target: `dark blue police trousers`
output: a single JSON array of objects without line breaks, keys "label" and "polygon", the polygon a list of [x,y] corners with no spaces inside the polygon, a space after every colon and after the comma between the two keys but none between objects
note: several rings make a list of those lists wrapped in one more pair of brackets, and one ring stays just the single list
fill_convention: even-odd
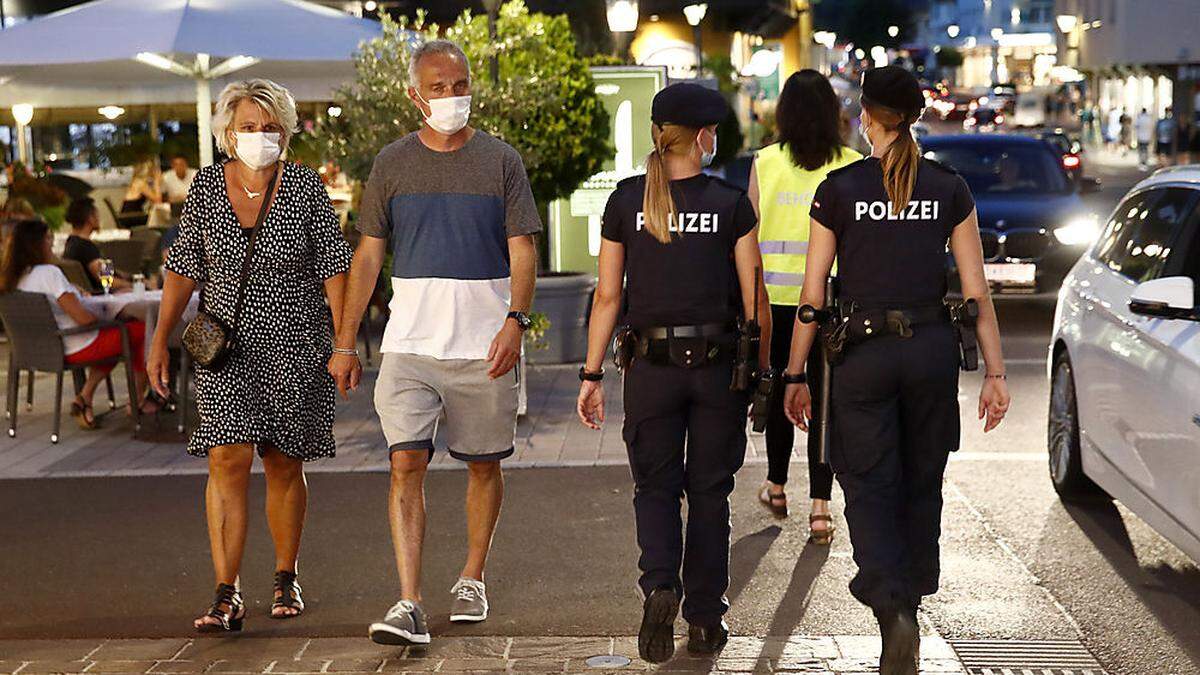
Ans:
[{"label": "dark blue police trousers", "polygon": [[958,448],[960,434],[957,347],[951,323],[915,325],[910,339],[889,334],[847,347],[843,363],[834,367],[830,464],[846,497],[845,515],[858,570],[849,587],[855,598],[879,612],[919,606],[922,596],[936,593],[940,577],[939,544],[943,477],[949,453]]},{"label": "dark blue police trousers", "polygon": [[[733,364],[728,357],[710,365],[688,369],[636,359],[624,376],[625,418],[623,432],[635,485],[634,504],[641,575],[639,584],[645,594],[659,587],[671,587],[683,596],[683,617],[690,623],[703,626],[715,625],[729,608],[727,599],[730,535],[730,508],[728,499],[734,487],[734,474],[742,465],[745,453],[748,394],[730,391]],[[681,510],[682,500],[686,495],[688,508],[685,544]]]}]

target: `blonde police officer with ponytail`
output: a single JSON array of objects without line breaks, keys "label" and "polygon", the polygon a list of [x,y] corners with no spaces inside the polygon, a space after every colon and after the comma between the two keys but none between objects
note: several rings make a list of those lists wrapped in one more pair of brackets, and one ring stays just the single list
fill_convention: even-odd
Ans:
[{"label": "blonde police officer with ponytail", "polygon": [[[766,368],[769,353],[770,309],[761,287],[761,264],[754,211],[744,191],[700,172],[716,152],[716,125],[727,116],[728,106],[718,91],[685,82],[662,89],[652,102],[652,135],[656,149],[647,157],[647,174],[623,180],[610,197],[603,218],[598,283],[591,316],[587,361],[580,372],[582,382],[576,411],[584,425],[597,430],[604,419],[603,361],[625,297],[624,320],[633,333],[623,335],[634,356],[624,372],[624,435],[634,482],[634,506],[644,604],[638,651],[647,662],[664,662],[674,654],[673,623],[680,606],[690,626],[688,650],[700,654],[713,654],[725,644],[730,530],[729,496],[745,454],[748,392],[732,390],[737,321],[759,316],[764,336],[755,366]],[[681,516],[681,499],[688,499],[686,538]]]},{"label": "blonde police officer with ponytail", "polygon": [[[845,514],[858,570],[850,585],[851,594],[874,611],[884,640],[879,671],[884,675],[917,674],[918,650],[917,609],[923,597],[938,590],[941,487],[948,454],[959,447],[958,350],[955,331],[945,306],[947,246],[956,260],[964,297],[978,301],[977,336],[986,367],[977,410],[987,432],[999,425],[1009,406],[998,324],[985,279],[974,203],[965,182],[951,170],[922,157],[909,129],[922,112],[923,97],[915,76],[898,66],[868,70],[862,81],[862,128],[872,147],[872,156],[831,173],[816,191],[811,210],[811,233],[801,303],[822,308],[825,284],[836,253],[840,283],[838,313],[846,318],[837,331],[846,340],[841,362],[833,368],[830,464],[846,496]],[[788,370],[785,411],[803,429],[811,416],[811,397],[802,374],[817,331],[814,323],[797,323]]]}]

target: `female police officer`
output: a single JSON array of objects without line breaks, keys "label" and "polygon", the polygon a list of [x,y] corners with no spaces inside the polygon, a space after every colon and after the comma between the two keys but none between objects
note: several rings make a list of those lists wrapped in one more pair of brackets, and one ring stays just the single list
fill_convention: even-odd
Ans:
[{"label": "female police officer", "polygon": [[[801,302],[819,308],[824,304],[824,286],[836,253],[840,284],[836,314],[845,317],[826,345],[844,344],[843,359],[833,370],[830,464],[846,496],[846,517],[858,572],[849,585],[852,595],[875,611],[884,641],[880,669],[885,675],[916,673],[918,642],[916,610],[923,596],[936,592],[939,574],[938,540],[942,501],[941,486],[948,453],[958,447],[960,430],[957,397],[959,361],[954,329],[945,306],[947,242],[957,265],[964,297],[979,302],[978,339],[987,367],[977,410],[988,432],[1000,423],[1009,405],[997,321],[983,272],[981,247],[973,201],[964,181],[954,172],[921,156],[909,128],[920,116],[924,100],[916,78],[898,66],[869,70],[862,79],[862,125],[873,155],[832,173],[818,188],[812,204],[810,245]],[[787,386],[785,406],[791,420],[804,429],[811,414],[811,397],[801,374],[817,331],[813,323],[797,323],[785,382]]]},{"label": "female police officer", "polygon": [[[634,502],[641,571],[640,587],[646,596],[638,652],[648,662],[663,662],[673,655],[673,622],[683,596],[683,616],[690,624],[688,649],[694,653],[713,653],[725,644],[730,523],[729,496],[745,454],[748,393],[731,389],[737,319],[760,315],[765,324],[756,365],[766,366],[769,353],[769,306],[761,289],[761,264],[754,211],[744,191],[700,172],[716,151],[715,126],[727,116],[728,107],[719,92],[686,82],[665,87],[652,101],[652,133],[655,148],[646,161],[647,173],[621,181],[609,199],[603,217],[598,283],[591,316],[587,362],[579,371],[582,382],[576,411],[584,425],[597,430],[604,417],[603,360],[622,305],[622,281],[626,281],[625,318],[634,355],[624,374],[624,436],[635,486]],[[683,495],[689,500],[685,547],[680,508]]]}]

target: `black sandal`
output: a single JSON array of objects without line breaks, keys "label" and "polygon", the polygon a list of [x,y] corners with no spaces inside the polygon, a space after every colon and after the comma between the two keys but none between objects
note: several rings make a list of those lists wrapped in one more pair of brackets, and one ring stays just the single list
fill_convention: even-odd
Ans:
[{"label": "black sandal", "polygon": [[[202,633],[225,632],[236,632],[241,631],[246,613],[246,609],[241,594],[235,586],[228,584],[218,584],[213,602],[205,616],[217,619],[220,623],[203,623],[195,627],[198,632]],[[222,609],[223,605],[229,609]]]},{"label": "black sandal", "polygon": [[[301,595],[302,590],[297,581],[296,573],[285,570],[280,570],[275,573],[274,589],[279,595],[271,605],[270,616],[274,619],[287,619],[299,616],[304,612],[305,606]],[[279,608],[286,608],[294,611],[294,613],[276,614],[275,610]]]}]

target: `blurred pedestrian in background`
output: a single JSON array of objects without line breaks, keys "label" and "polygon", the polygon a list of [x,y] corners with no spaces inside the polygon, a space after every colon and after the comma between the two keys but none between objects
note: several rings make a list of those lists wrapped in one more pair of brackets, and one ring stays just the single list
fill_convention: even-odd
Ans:
[{"label": "blurred pedestrian in background", "polygon": [[1139,169],[1144,171],[1148,169],[1150,154],[1155,137],[1155,119],[1146,108],[1142,108],[1136,119],[1135,128]]},{"label": "blurred pedestrian in background", "polygon": [[1178,122],[1173,114],[1172,108],[1168,106],[1165,110],[1163,118],[1158,121],[1155,128],[1156,144],[1156,153],[1159,165],[1166,166],[1173,165],[1175,158],[1175,144],[1178,133]]},{"label": "blurred pedestrian in background", "polygon": [[[862,158],[861,154],[844,146],[841,126],[842,108],[826,76],[807,68],[788,77],[776,107],[779,141],[758,151],[750,174],[749,197],[759,218],[759,244],[764,266],[763,274],[772,312],[771,366],[781,372],[787,365],[808,247],[809,223],[807,216],[815,190],[829,172]],[[774,399],[766,429],[768,476],[757,497],[780,518],[788,514],[788,500],[785,492],[796,429],[786,417],[781,396]],[[811,541],[823,545],[831,543],[834,529],[829,508],[833,477],[828,465],[820,463],[817,435],[807,437],[808,463],[808,496],[812,501],[809,517]],[[821,350],[813,349],[809,362],[810,386],[819,391]]]}]

